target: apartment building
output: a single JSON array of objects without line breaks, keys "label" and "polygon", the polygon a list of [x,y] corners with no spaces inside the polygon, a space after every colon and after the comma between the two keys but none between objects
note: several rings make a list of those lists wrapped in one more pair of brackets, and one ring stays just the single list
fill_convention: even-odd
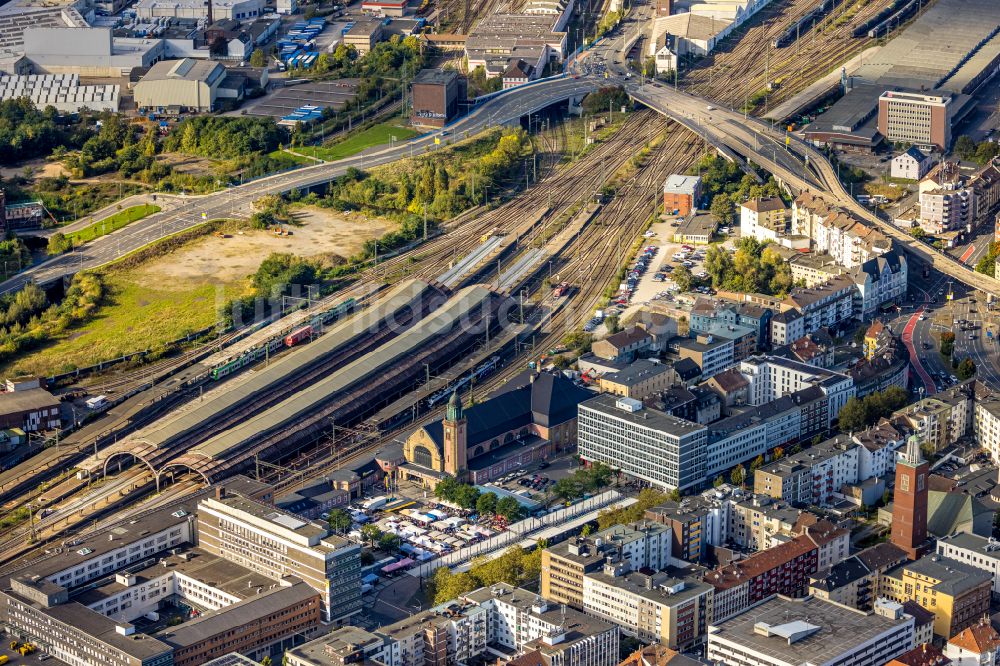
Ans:
[{"label": "apartment building", "polygon": [[852,379],[840,373],[781,357],[761,355],[743,361],[740,365],[740,372],[749,380],[748,395],[749,405],[761,405],[808,388],[818,388],[828,400],[827,407],[827,429],[830,421],[835,419],[846,402],[855,393]]},{"label": "apartment building", "polygon": [[810,575],[818,570],[818,547],[806,536],[799,536],[781,544],[754,554],[748,558],[709,573],[704,579],[715,588],[713,603],[713,625],[741,613],[770,596],[777,594],[794,597],[803,595],[807,588]]},{"label": "apartment building", "polygon": [[331,534],[327,527],[301,518],[250,498],[226,493],[224,488],[219,488],[215,497],[202,500],[198,506],[198,525],[199,545],[206,551],[276,580],[289,576],[297,576],[319,593],[323,602],[324,622],[342,621],[361,610],[360,545]]},{"label": "apartment building", "polygon": [[698,571],[690,567],[683,569],[670,567],[665,571],[634,571],[624,562],[606,564],[599,570],[584,576],[584,611],[618,625],[627,633],[634,633],[640,641],[658,643],[676,650],[686,650],[703,641],[712,615],[712,599],[714,588],[702,580]]},{"label": "apartment building", "polygon": [[855,288],[854,280],[845,275],[838,275],[823,283],[810,287],[794,287],[788,297],[783,301],[783,305],[801,312],[804,318],[804,334],[813,333],[824,327],[832,329],[853,316]]},{"label": "apartment building", "polygon": [[807,513],[791,506],[785,502],[777,501],[765,495],[752,495],[733,500],[729,525],[728,541],[742,548],[757,551],[768,549],[777,543],[774,538],[781,540],[791,535]]},{"label": "apartment building", "polygon": [[951,122],[956,102],[955,96],[950,93],[927,94],[916,92],[886,91],[878,99],[878,131],[891,142],[913,144],[924,150],[946,152],[951,144]]},{"label": "apartment building", "polygon": [[814,251],[830,255],[836,263],[848,269],[853,268],[879,255],[893,250],[891,240],[881,232],[857,220],[844,210],[832,206],[814,193],[806,191],[799,194],[792,204],[792,233],[808,236],[813,240]]},{"label": "apartment building", "polygon": [[779,235],[783,235],[787,231],[788,223],[788,210],[783,201],[777,197],[752,199],[740,205],[740,224],[742,237],[753,237],[762,242],[767,241],[776,242]]},{"label": "apartment building", "polygon": [[486,609],[489,615],[487,623],[487,642],[507,651],[515,650],[519,655],[537,651],[548,665],[555,666],[616,666],[619,661],[619,629],[616,625],[588,615],[578,610],[561,606],[526,590],[501,583],[488,588],[482,588],[461,597]]},{"label": "apartment building", "polygon": [[602,392],[614,395],[642,400],[653,394],[667,389],[675,383],[676,374],[671,366],[645,359],[639,359],[619,371],[602,375],[598,381]]},{"label": "apartment building", "polygon": [[970,178],[969,185],[975,193],[976,209],[976,217],[975,222],[977,226],[994,217],[1000,202],[1000,160],[994,159],[991,163],[986,165]]},{"label": "apartment building", "polygon": [[646,405],[679,418],[701,424],[708,424],[719,419],[722,411],[721,401],[717,393],[700,386],[693,386],[689,388],[679,385],[675,385],[652,396],[647,397],[645,401]]},{"label": "apartment building", "polygon": [[946,535],[938,539],[936,543],[936,551],[938,555],[960,562],[983,571],[992,578],[992,592],[995,597],[1000,597],[1000,541],[966,532],[961,532],[956,534]]},{"label": "apartment building", "polygon": [[788,309],[774,315],[771,320],[770,338],[772,345],[777,347],[789,344],[806,335],[806,317],[796,309]]},{"label": "apartment building", "polygon": [[608,559],[618,562],[627,562],[631,569],[662,569],[672,562],[673,533],[670,529],[660,524],[644,522],[636,525],[617,525],[589,537],[577,537],[542,550],[540,591],[543,597],[555,603],[567,604],[578,609],[584,609],[583,580],[586,574],[599,570]]},{"label": "apartment building", "polygon": [[911,146],[893,158],[890,163],[890,176],[893,178],[898,178],[915,181],[919,181],[927,172],[931,167],[933,160],[922,152],[915,146]]},{"label": "apartment building", "polygon": [[920,208],[918,223],[928,233],[939,234],[949,230],[972,228],[978,217],[977,211],[976,188],[969,186],[967,177],[957,161],[943,161],[932,169],[918,184],[918,193]]},{"label": "apartment building", "polygon": [[955,666],[995,666],[1000,660],[1000,634],[993,627],[989,619],[984,617],[974,624],[966,628],[948,640],[945,646],[944,655]]},{"label": "apartment building", "polygon": [[693,334],[722,333],[726,338],[725,329],[717,328],[721,325],[751,328],[758,346],[769,344],[770,337],[770,322],[773,315],[772,309],[755,303],[739,303],[718,299],[714,300],[698,296],[689,313],[689,329]]},{"label": "apartment building", "polygon": [[705,476],[705,449],[707,441],[707,428],[643,406],[641,402],[628,398],[618,398],[607,394],[597,396],[580,404],[578,408],[578,429],[579,455],[586,461],[610,464],[634,477],[642,479],[662,488],[688,488],[701,482]]},{"label": "apartment building", "polygon": [[640,355],[653,346],[653,336],[637,325],[610,335],[603,339],[595,341],[592,345],[592,353],[596,356],[605,360],[618,363],[630,363],[636,360]]},{"label": "apartment building", "polygon": [[975,398],[973,411],[974,415],[973,426],[973,431],[980,447],[988,452],[994,464],[1000,464],[1000,397],[991,391],[981,391],[977,390]]},{"label": "apartment building", "polygon": [[845,268],[839,265],[833,257],[824,253],[804,253],[791,257],[788,261],[794,282],[803,281],[806,287],[810,287],[826,282],[836,276],[848,272]]},{"label": "apartment building", "polygon": [[733,337],[716,334],[706,333],[698,334],[693,339],[683,339],[677,343],[678,352],[681,359],[689,359],[696,363],[701,370],[702,376],[709,377],[736,364],[736,345]]},{"label": "apartment building", "polygon": [[671,533],[671,554],[673,559],[696,563],[701,561],[705,555],[708,546],[721,546],[729,540],[732,504],[725,489],[714,489],[697,496],[683,498],[679,502],[669,501],[646,510],[644,516],[646,520],[653,521],[666,527]]},{"label": "apartment building", "polygon": [[974,623],[988,612],[993,584],[993,578],[989,573],[962,561],[948,558],[935,553],[926,555],[915,561],[904,564],[880,576],[878,595],[900,603],[912,600],[935,615],[934,634],[941,637],[950,637]]},{"label": "apartment building", "polygon": [[972,431],[973,418],[977,412],[973,403],[974,384],[965,384],[946,390],[907,406],[894,413],[892,421],[907,425],[919,437],[922,446],[931,446],[936,451],[953,442]]},{"label": "apartment building", "polygon": [[850,270],[848,276],[853,280],[856,291],[854,298],[854,315],[864,321],[877,315],[881,306],[888,303],[900,303],[905,297],[908,287],[908,265],[904,253],[892,251],[882,254],[867,261]]},{"label": "apartment building", "polygon": [[896,452],[900,449],[905,441],[905,434],[887,419],[883,419],[877,424],[853,436],[853,440],[860,445],[858,468],[858,477],[860,481],[876,477],[886,477],[895,471]]},{"label": "apartment building", "polygon": [[709,629],[706,657],[712,663],[727,666],[797,666],[804,664],[819,666],[880,666],[913,648],[914,620],[897,605],[874,612],[863,612],[813,597],[798,599],[776,596],[757,606],[753,610],[722,621],[716,620]]},{"label": "apartment building", "polygon": [[848,436],[840,435],[794,454],[790,455],[756,470],[753,481],[754,492],[792,503],[825,506],[841,496],[841,488],[846,484],[855,484],[859,479],[859,468],[860,446]]}]

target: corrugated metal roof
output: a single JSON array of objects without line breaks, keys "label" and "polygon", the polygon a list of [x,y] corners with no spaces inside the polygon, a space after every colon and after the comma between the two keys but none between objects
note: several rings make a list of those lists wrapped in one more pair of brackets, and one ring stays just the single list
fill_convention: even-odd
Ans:
[{"label": "corrugated metal roof", "polygon": [[391,290],[373,306],[331,328],[314,342],[297,350],[259,370],[249,379],[183,413],[163,426],[142,437],[137,438],[159,447],[173,439],[193,432],[217,414],[230,409],[267,389],[274,383],[316,362],[317,358],[335,350],[361,334],[375,329],[379,322],[418,298],[431,287],[423,280],[410,280],[401,283]]},{"label": "corrugated metal roof", "polygon": [[258,434],[270,432],[315,411],[335,394],[374,376],[391,365],[399,363],[416,350],[422,348],[435,338],[450,331],[490,298],[492,292],[485,286],[474,285],[461,290],[434,313],[390,342],[382,345],[374,351],[344,366],[327,377],[235,427],[210,439],[192,450],[192,454],[218,459],[227,451],[240,445]]}]

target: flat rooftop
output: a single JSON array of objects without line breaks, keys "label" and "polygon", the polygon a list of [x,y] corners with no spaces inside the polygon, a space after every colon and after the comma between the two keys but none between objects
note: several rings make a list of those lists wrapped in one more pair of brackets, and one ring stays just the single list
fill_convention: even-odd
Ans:
[{"label": "flat rooftop", "polygon": [[[773,660],[791,664],[820,664],[831,663],[854,646],[874,639],[910,619],[893,620],[882,616],[860,611],[812,597],[797,599],[776,596],[752,608],[709,629],[709,643],[715,637],[734,642],[755,653],[766,654]],[[769,636],[761,634],[754,628],[761,623],[777,628],[790,623],[803,623],[819,629],[796,640],[791,640],[777,633]]]},{"label": "flat rooftop", "polygon": [[[962,89],[979,74],[970,70],[969,65],[977,66],[982,70],[995,55],[1000,54],[1000,37],[994,36],[984,43],[1000,22],[1000,4],[994,0],[937,0],[904,30],[887,43],[871,60],[857,69],[854,76],[886,88],[895,87],[932,90],[938,88],[958,93],[969,91]],[[971,59],[962,63],[971,54]]]},{"label": "flat rooftop", "polygon": [[[135,576],[137,584],[157,579],[169,573],[180,574],[222,591],[240,600],[251,597],[278,584],[274,579],[258,574],[239,565],[197,548],[193,548],[182,553],[159,559],[154,563],[144,567],[126,570],[122,573],[128,573]],[[129,588],[116,582],[113,577],[108,583],[89,589],[72,598],[77,601],[89,605],[118,594]]]},{"label": "flat rooftop", "polygon": [[664,432],[681,437],[700,431],[706,431],[705,426],[685,420],[663,412],[645,407],[636,412],[631,412],[618,408],[616,404],[619,398],[609,394],[603,394],[579,404],[581,408],[588,408],[643,427]]}]

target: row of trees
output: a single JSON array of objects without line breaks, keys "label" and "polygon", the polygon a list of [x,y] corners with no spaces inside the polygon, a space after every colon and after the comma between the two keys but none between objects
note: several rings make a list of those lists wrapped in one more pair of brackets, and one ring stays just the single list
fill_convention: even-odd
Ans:
[{"label": "row of trees", "polygon": [[995,266],[996,260],[1000,254],[1000,243],[994,242],[990,242],[987,253],[978,261],[975,267],[976,271],[990,276],[995,278]]},{"label": "row of trees", "polygon": [[852,396],[840,411],[838,419],[839,427],[842,432],[853,432],[862,430],[874,424],[884,417],[888,416],[908,403],[908,395],[906,390],[897,386],[891,386],[881,392],[873,392],[862,398]]},{"label": "row of trees", "polygon": [[429,595],[436,604],[445,602],[480,588],[501,583],[518,586],[537,581],[541,570],[541,553],[547,545],[542,539],[530,553],[516,546],[512,547],[499,557],[491,560],[480,558],[475,559],[468,572],[454,572],[447,567],[439,567],[429,581]]},{"label": "row of trees", "polygon": [[615,525],[631,523],[641,520],[646,510],[670,500],[672,495],[650,488],[641,489],[637,497],[637,502],[628,507],[613,508],[599,512],[597,520],[598,529],[603,530]]},{"label": "row of trees", "polygon": [[505,517],[508,522],[513,522],[523,517],[524,511],[520,503],[512,497],[506,496],[499,499],[495,493],[482,493],[474,486],[460,482],[451,477],[446,477],[435,488],[435,497],[483,515],[497,515]]},{"label": "row of trees", "polygon": [[792,288],[793,281],[789,264],[773,249],[751,237],[743,237],[737,243],[737,251],[731,255],[722,245],[712,245],[707,249],[704,265],[714,288],[738,292],[755,292],[773,295],[785,295]]},{"label": "row of trees", "polygon": [[607,487],[611,481],[613,473],[610,467],[600,462],[596,462],[589,467],[576,470],[571,476],[558,480],[552,487],[551,492],[558,498],[571,501],[577,499],[585,494],[595,492]]},{"label": "row of trees", "polygon": [[163,148],[168,151],[175,151],[195,155],[201,155],[219,159],[227,159],[253,156],[275,150],[286,137],[284,130],[276,125],[273,119],[249,117],[196,116],[185,119],[172,130],[163,141]]}]

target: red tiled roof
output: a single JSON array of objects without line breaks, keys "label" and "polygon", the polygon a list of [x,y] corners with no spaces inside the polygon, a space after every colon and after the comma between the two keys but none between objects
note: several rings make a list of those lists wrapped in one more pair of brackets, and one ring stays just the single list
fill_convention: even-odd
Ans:
[{"label": "red tiled roof", "polygon": [[997,649],[1000,645],[1000,635],[984,617],[977,623],[963,630],[956,635],[949,639],[948,643],[955,646],[978,654]]}]

